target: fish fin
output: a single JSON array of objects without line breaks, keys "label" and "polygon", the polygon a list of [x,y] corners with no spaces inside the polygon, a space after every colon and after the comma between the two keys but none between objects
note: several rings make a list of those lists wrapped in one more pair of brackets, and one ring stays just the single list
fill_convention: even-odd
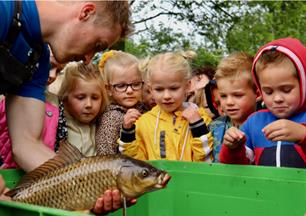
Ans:
[{"label": "fish fin", "polygon": [[64,140],[60,142],[60,147],[56,156],[44,163],[40,166],[26,174],[22,177],[17,186],[17,188],[24,188],[28,187],[28,184],[30,184],[45,176],[49,173],[60,168],[62,168],[80,160],[84,157],[80,151],[66,140]]},{"label": "fish fin", "polygon": [[17,186],[17,187],[14,188],[9,190],[10,191],[5,192],[4,195],[9,197],[13,197],[19,193],[19,191],[23,190],[23,188],[25,188],[31,185],[30,183],[26,183],[22,185],[22,187]]},{"label": "fish fin", "polygon": [[8,191],[9,192],[4,193],[4,195],[9,197],[13,197],[18,193],[19,189],[15,188]]},{"label": "fish fin", "polygon": [[70,143],[69,144],[68,140],[64,140],[60,142],[60,147],[57,156],[62,157],[60,158],[66,161],[64,162],[68,163],[66,165],[79,161],[83,158],[85,157],[79,150],[79,149]]}]

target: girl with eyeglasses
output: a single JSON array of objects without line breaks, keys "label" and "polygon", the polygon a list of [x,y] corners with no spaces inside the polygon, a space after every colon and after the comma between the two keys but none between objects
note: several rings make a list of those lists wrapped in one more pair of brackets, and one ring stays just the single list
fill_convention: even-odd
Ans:
[{"label": "girl with eyeglasses", "polygon": [[212,161],[213,140],[211,134],[208,130],[206,125],[210,123],[211,119],[204,109],[192,103],[184,102],[190,87],[191,69],[188,61],[192,59],[197,55],[193,52],[190,51],[186,52],[170,52],[157,55],[142,64],[146,65],[140,68],[146,70],[145,74],[153,96],[157,105],[141,116],[136,110],[130,109],[125,116],[119,142],[121,152],[132,157],[143,160],[158,160],[163,159],[170,160],[193,161]]},{"label": "girl with eyeglasses", "polygon": [[143,84],[142,75],[138,68],[138,59],[134,56],[126,52],[112,50],[103,54],[99,64],[100,70],[104,77],[109,98],[111,103],[107,107],[104,113],[100,117],[97,123],[96,136],[96,147],[98,155],[104,155],[115,154],[119,152],[117,142],[116,142],[120,135],[120,129],[123,122],[123,117],[128,109],[135,108],[140,112],[144,112],[141,101]]}]

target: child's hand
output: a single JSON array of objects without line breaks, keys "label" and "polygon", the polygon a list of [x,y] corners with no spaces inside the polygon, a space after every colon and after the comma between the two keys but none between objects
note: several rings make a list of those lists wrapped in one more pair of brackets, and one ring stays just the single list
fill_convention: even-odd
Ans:
[{"label": "child's hand", "polygon": [[124,129],[128,129],[132,128],[133,125],[136,121],[141,115],[141,114],[137,109],[133,109],[133,107],[131,110],[130,108],[124,116],[123,127]]},{"label": "child's hand", "polygon": [[231,149],[235,149],[236,148],[240,145],[245,143],[246,139],[245,135],[242,131],[235,127],[230,127],[226,132],[224,136],[223,143],[228,147]]},{"label": "child's hand", "polygon": [[201,117],[198,111],[198,108],[193,106],[189,106],[182,112],[182,116],[190,123],[192,123],[196,122],[201,119]]},{"label": "child's hand", "polygon": [[294,142],[302,140],[305,136],[306,132],[306,128],[304,125],[285,119],[280,119],[269,124],[261,130],[265,134],[266,138],[272,141],[290,141]]}]

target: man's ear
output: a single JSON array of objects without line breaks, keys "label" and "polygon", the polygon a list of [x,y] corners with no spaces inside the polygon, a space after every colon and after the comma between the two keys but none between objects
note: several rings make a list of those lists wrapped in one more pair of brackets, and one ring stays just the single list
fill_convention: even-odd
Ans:
[{"label": "man's ear", "polygon": [[87,21],[90,17],[90,16],[95,14],[96,12],[96,6],[95,4],[90,2],[85,2],[87,3],[82,4],[82,7],[80,12],[79,17],[80,20]]}]

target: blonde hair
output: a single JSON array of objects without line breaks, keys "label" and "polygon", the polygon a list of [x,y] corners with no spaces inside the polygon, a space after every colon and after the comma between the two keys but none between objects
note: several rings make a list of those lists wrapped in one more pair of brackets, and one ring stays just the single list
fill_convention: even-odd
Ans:
[{"label": "blonde hair", "polygon": [[147,84],[148,82],[148,78],[147,67],[150,60],[150,57],[146,57],[148,58],[142,59],[140,60],[138,66],[138,70],[142,73],[142,77],[143,81]]},{"label": "blonde hair", "polygon": [[76,85],[76,81],[77,79],[81,79],[87,81],[91,81],[95,80],[100,88],[102,97],[102,101],[101,108],[99,114],[103,112],[108,104],[108,99],[105,87],[103,78],[97,66],[93,64],[89,64],[87,65],[83,63],[79,62],[72,62],[67,64],[65,68],[64,67],[65,75],[63,81],[58,94],[60,98],[63,102],[67,101],[68,95],[77,87]]},{"label": "blonde hair", "polygon": [[[119,67],[124,69],[133,65],[137,66],[139,62],[138,58],[131,54],[125,52],[112,50],[112,51],[107,52],[103,55],[101,59],[99,63],[99,68],[101,72],[102,72],[106,83],[110,85],[111,74],[114,73],[114,69]],[[137,69],[139,76],[141,76],[141,72]],[[103,57],[105,54],[106,56],[107,57]]]},{"label": "blonde hair", "polygon": [[221,60],[217,67],[215,77],[217,83],[219,79],[227,78],[230,79],[240,79],[242,76],[247,79],[249,85],[255,92],[257,88],[255,84],[253,81],[251,72],[252,70],[253,57],[250,55],[244,52],[237,52],[233,53]]},{"label": "blonde hair", "polygon": [[196,58],[197,54],[195,52],[191,51],[179,51],[177,52],[170,52],[159,54],[151,58],[146,59],[139,67],[141,71],[142,70],[146,80],[150,81],[153,72],[157,69],[161,68],[165,71],[172,72],[178,72],[183,74],[185,80],[190,80],[190,79],[192,75],[192,70],[190,64],[191,60]]},{"label": "blonde hair", "polygon": [[255,68],[255,73],[256,77],[258,73],[259,72],[265,69],[270,65],[275,64],[275,65],[280,64],[286,64],[291,66],[293,74],[298,78],[297,71],[295,66],[288,56],[283,53],[276,50],[268,50],[270,51],[266,51],[261,55],[256,63]]},{"label": "blonde hair", "polygon": [[203,107],[206,108],[207,106],[207,101],[204,89],[199,89],[195,91],[194,99],[194,103],[198,105],[199,107]]}]

